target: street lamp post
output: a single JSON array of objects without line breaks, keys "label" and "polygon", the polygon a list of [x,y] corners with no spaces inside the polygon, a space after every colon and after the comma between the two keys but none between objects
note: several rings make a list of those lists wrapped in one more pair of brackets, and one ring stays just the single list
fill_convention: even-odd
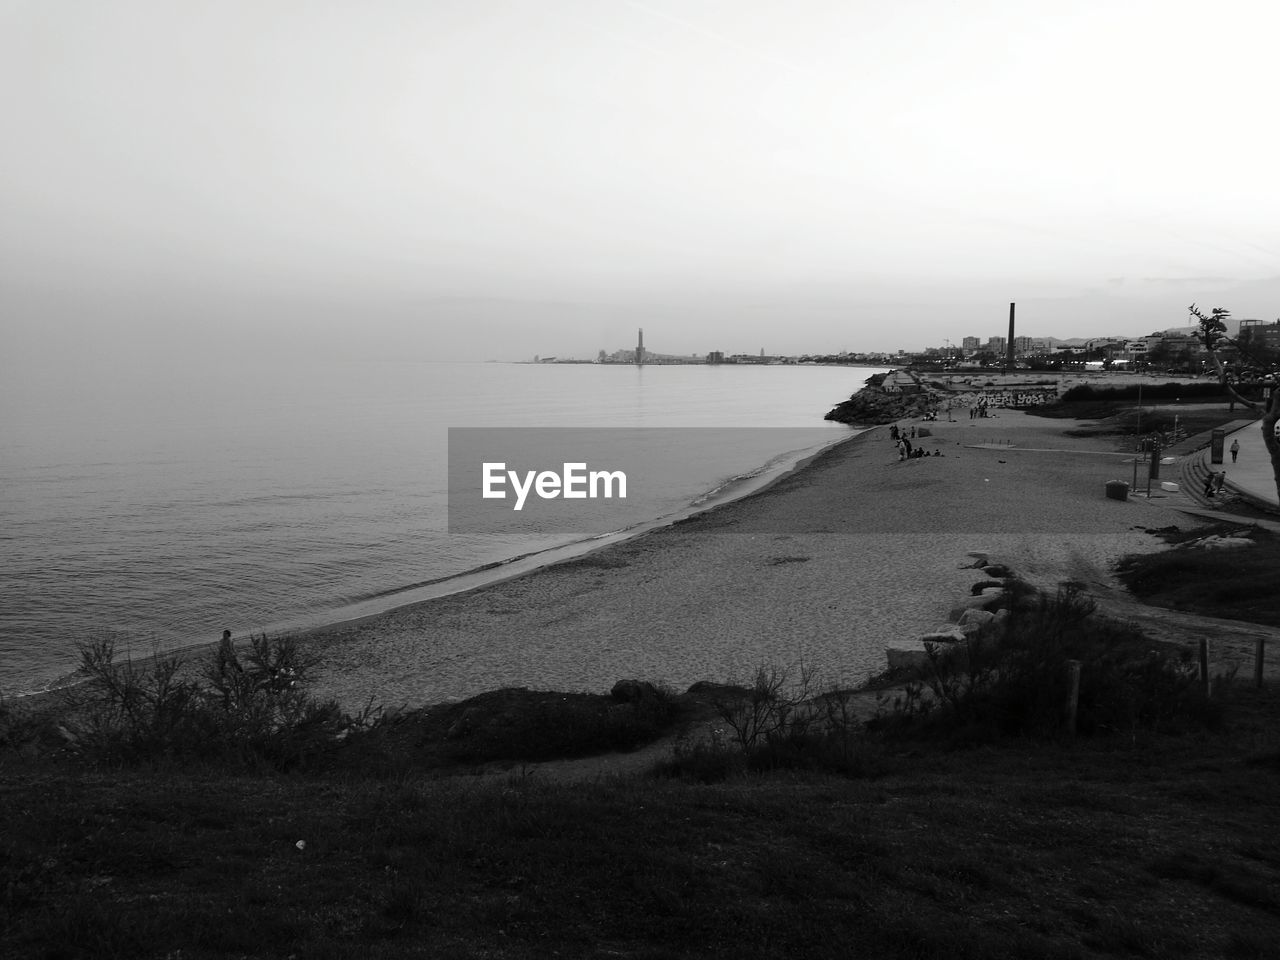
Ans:
[{"label": "street lamp post", "polygon": [[1136,495],[1136,485],[1138,465],[1138,452],[1142,448],[1141,429],[1142,401],[1142,382],[1138,383],[1138,403],[1136,427],[1135,449],[1133,461],[1133,479],[1132,488]]}]

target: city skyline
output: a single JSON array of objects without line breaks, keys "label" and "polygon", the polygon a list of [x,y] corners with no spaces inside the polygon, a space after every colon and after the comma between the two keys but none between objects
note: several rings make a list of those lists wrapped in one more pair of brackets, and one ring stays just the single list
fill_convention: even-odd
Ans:
[{"label": "city skyline", "polygon": [[[643,345],[643,328],[639,329],[638,346],[648,356],[671,358],[689,358],[704,357],[714,353],[724,357],[796,357],[820,355],[881,355],[886,357],[907,354],[921,354],[931,351],[953,352],[957,355],[979,351],[1003,352],[1007,344],[1007,325],[1002,332],[983,336],[967,335],[943,338],[941,342],[926,345],[917,349],[902,347],[877,350],[854,347],[836,351],[771,351],[762,346],[757,352],[740,349],[708,349],[683,353],[657,351]],[[1014,338],[1016,352],[1021,356],[1037,348],[1051,348],[1061,345],[1084,346],[1098,342],[1137,341],[1162,335],[1193,334],[1196,325],[1184,323],[1136,334],[1108,333],[1064,337],[1022,333],[1020,326]],[[636,348],[619,347],[611,351],[604,347],[588,353],[536,354],[534,359],[563,360],[586,362],[594,358],[597,362],[635,363]],[[1228,322],[1228,332],[1233,335],[1241,324],[1278,326],[1280,321],[1243,317],[1232,317]]]},{"label": "city skyline", "polygon": [[1000,328],[1006,302],[1017,301],[1028,329],[1143,332],[1176,324],[1192,301],[1263,318],[1280,313],[1280,193],[1274,189],[1270,35],[1260,3],[1229,0],[1209,10],[1188,0],[960,5],[924,0],[906,7],[815,0],[797,9],[764,0],[627,0],[416,4],[398,0],[324,8],[236,1],[197,9],[150,0],[126,0],[85,9],[56,4],[0,4],[0,105],[8,136],[0,192],[0,311],[10,365],[20,374],[35,359],[123,363],[306,354],[361,358],[513,359],[607,343],[613,328],[667,328],[666,351],[689,354],[738,337],[776,352],[921,349],[960,329]]}]

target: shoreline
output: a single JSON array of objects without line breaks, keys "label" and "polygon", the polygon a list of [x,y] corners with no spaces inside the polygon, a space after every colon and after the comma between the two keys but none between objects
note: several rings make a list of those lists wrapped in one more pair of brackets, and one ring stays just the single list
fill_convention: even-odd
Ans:
[{"label": "shoreline", "polygon": [[[780,454],[761,465],[756,471],[731,477],[675,511],[611,532],[587,536],[554,546],[537,549],[422,582],[385,590],[326,612],[328,618],[338,613],[338,618],[308,625],[305,617],[269,624],[258,632],[273,636],[291,635],[306,642],[329,632],[359,625],[402,609],[479,591],[565,563],[571,563],[612,546],[634,540],[708,512],[715,511],[764,492],[799,471],[831,449],[853,441],[874,426],[851,427],[852,430],[793,460],[787,459],[798,451]],[[10,694],[13,700],[32,703],[77,689],[84,681],[73,672],[49,681],[43,688]],[[174,657],[185,665],[216,650],[219,640],[186,643],[159,651],[160,655]],[[240,635],[236,643],[247,641],[247,635]],[[136,660],[151,659],[145,653]]]},{"label": "shoreline", "polygon": [[371,699],[389,708],[455,700],[504,686],[597,693],[623,678],[647,679],[681,688],[694,681],[741,678],[762,663],[818,666],[828,681],[854,686],[884,669],[884,646],[937,629],[976,578],[965,553],[982,549],[1046,585],[1070,578],[1107,582],[1107,563],[1124,553],[1159,549],[1157,537],[1134,530],[1188,521],[1169,504],[1107,500],[1102,488],[1121,467],[1109,458],[1076,454],[1112,452],[1103,441],[1061,437],[1062,424],[1006,411],[986,420],[918,423],[933,434],[921,443],[944,454],[901,463],[882,426],[827,445],[757,491],[631,537],[482,586],[300,633],[321,658],[316,692],[357,710]]},{"label": "shoreline", "polygon": [[[339,610],[351,610],[368,605],[380,607],[375,610],[326,622],[317,626],[283,632],[308,634],[342,627],[406,607],[480,590],[560,564],[574,561],[614,545],[627,542],[762,493],[796,473],[829,450],[852,441],[874,427],[868,425],[824,444],[794,461],[784,459],[790,454],[780,454],[753,473],[732,477],[675,511],[615,531],[588,536],[559,545],[531,551],[419,583],[387,590],[345,605]],[[194,646],[211,649],[216,641]],[[452,586],[473,579],[481,582]],[[421,591],[428,591],[427,595],[409,596]],[[382,604],[391,600],[395,601],[390,607]],[[769,464],[780,459],[771,471]]]}]

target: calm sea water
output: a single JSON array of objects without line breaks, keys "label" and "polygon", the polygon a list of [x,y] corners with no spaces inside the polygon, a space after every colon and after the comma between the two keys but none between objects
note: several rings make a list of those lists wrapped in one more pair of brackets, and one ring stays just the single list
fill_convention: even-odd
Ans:
[{"label": "calm sea water", "polygon": [[[448,427],[817,427],[836,439],[849,431],[820,417],[876,371],[864,368],[545,365],[411,362],[302,362],[196,371],[183,365],[108,376],[67,371],[7,378],[0,388],[0,535],[0,693],[37,689],[68,673],[75,664],[74,644],[107,629],[126,636],[137,653],[215,640],[224,627],[243,633],[319,625],[417,598],[409,588],[572,538],[454,535],[446,532],[447,432]],[[707,444],[693,460],[683,453],[679,480],[660,510],[666,511],[794,449],[739,448],[728,430],[724,444]]]}]

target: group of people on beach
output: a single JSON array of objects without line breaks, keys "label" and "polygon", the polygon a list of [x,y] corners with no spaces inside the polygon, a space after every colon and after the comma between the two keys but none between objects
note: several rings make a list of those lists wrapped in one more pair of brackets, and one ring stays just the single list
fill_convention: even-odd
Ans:
[{"label": "group of people on beach", "polygon": [[986,418],[989,416],[989,407],[986,399],[980,399],[977,403],[969,408],[969,419]]},{"label": "group of people on beach", "polygon": [[942,456],[941,451],[936,449],[931,453],[927,452],[920,446],[913,445],[910,441],[917,438],[916,428],[912,426],[908,435],[907,428],[900,428],[895,424],[890,427],[890,439],[893,440],[899,451],[899,461],[934,456]]}]

